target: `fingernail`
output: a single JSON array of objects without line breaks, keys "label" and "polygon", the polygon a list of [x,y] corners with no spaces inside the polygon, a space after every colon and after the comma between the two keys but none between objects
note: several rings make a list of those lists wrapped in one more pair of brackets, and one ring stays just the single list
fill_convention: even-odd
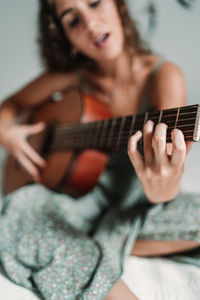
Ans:
[{"label": "fingernail", "polygon": [[173,132],[173,134],[175,142],[179,143],[180,141],[181,143],[183,135],[181,131],[175,128],[172,132]]},{"label": "fingernail", "polygon": [[148,120],[146,124],[149,126],[153,126],[154,124],[155,123],[151,120]]},{"label": "fingernail", "polygon": [[142,133],[139,129],[135,134],[136,137],[142,136]]},{"label": "fingernail", "polygon": [[154,126],[154,122],[152,120],[148,120],[145,125],[144,130],[147,132],[152,131]]}]

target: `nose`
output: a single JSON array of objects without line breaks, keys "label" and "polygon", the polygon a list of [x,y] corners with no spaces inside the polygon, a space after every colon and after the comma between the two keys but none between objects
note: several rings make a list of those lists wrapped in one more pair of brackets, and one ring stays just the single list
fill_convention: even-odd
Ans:
[{"label": "nose", "polygon": [[82,15],[84,25],[85,25],[86,30],[90,31],[88,32],[94,31],[97,26],[97,17],[94,13],[90,12],[85,13],[83,16]]}]

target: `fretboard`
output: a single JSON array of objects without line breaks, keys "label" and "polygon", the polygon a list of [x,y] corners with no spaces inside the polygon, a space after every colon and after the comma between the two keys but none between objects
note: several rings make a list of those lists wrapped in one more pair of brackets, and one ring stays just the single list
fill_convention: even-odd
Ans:
[{"label": "fretboard", "polygon": [[176,128],[180,129],[183,133],[186,141],[200,141],[200,104],[183,107],[151,112],[147,112],[143,114],[129,115],[130,116],[112,118],[88,123],[77,123],[61,125],[57,125],[51,128],[51,151],[68,150],[78,150],[90,148],[94,149],[105,150],[126,146],[131,135],[132,135],[139,130],[142,130],[145,124],[148,120],[152,120],[155,126],[159,123],[164,123],[168,125],[167,134],[167,142],[171,142],[171,131]]}]

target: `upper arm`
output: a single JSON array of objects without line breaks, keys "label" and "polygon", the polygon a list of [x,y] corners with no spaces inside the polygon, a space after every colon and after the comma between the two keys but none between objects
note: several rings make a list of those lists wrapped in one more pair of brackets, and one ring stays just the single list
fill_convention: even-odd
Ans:
[{"label": "upper arm", "polygon": [[23,88],[8,99],[9,102],[13,102],[17,105],[22,108],[25,108],[32,107],[41,103],[47,100],[54,92],[61,91],[68,88],[73,86],[75,81],[75,74],[73,73],[44,73],[34,80],[28,84]]},{"label": "upper arm", "polygon": [[150,93],[150,97],[151,105],[158,110],[179,107],[186,105],[186,89],[184,77],[182,71],[175,65],[169,62],[167,62],[158,70],[153,79]]}]

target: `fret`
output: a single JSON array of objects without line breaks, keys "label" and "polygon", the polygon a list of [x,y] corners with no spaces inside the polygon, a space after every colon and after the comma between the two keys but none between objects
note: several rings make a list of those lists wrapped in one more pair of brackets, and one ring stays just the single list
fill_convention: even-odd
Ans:
[{"label": "fret", "polygon": [[177,126],[179,116],[180,112],[180,108],[177,109],[177,114],[174,128],[178,127]]},{"label": "fret", "polygon": [[148,111],[147,113],[146,111],[145,116],[143,126],[144,127],[148,119],[149,115]]},{"label": "fret", "polygon": [[85,127],[87,133],[84,135],[83,133],[83,138],[81,142],[82,147],[84,147],[85,142],[86,142],[88,147],[92,147],[94,140],[93,141],[95,131],[95,127],[94,126],[95,122],[91,123],[88,123],[88,127],[87,125],[86,128]]},{"label": "fret", "polygon": [[158,123],[159,125],[160,120],[161,121],[163,113],[159,113],[161,112],[159,111],[155,112],[150,112],[149,115],[149,120],[153,121],[154,123],[154,128]]},{"label": "fret", "polygon": [[119,138],[119,133],[121,125],[122,117],[119,117],[115,118],[115,123],[113,128],[112,131],[111,135],[109,134],[110,141],[110,145],[112,145],[112,147],[115,146],[117,146],[118,136]]},{"label": "fret", "polygon": [[159,117],[158,124],[161,123],[163,114],[163,110],[161,110],[160,113]]},{"label": "fret", "polygon": [[120,140],[124,126],[126,121],[126,117],[122,117],[121,120],[121,124],[118,137],[117,142],[117,146],[121,145],[120,144]]},{"label": "fret", "polygon": [[101,146],[100,142],[102,138],[103,132],[102,128],[104,127],[104,122],[105,120],[101,121],[97,121],[97,128],[96,126],[98,134],[96,136],[96,144],[97,148],[101,148],[102,144]]},{"label": "fret", "polygon": [[135,128],[134,132],[138,131],[139,130],[143,131],[141,130],[143,130],[145,115],[143,114],[138,114],[137,117],[137,122],[135,122]]},{"label": "fret", "polygon": [[81,126],[81,123],[78,129],[76,143],[76,149],[80,149],[84,148],[84,144],[87,148],[88,147],[90,146],[91,138],[91,134],[90,129],[91,123],[86,123],[82,124],[84,126]]},{"label": "fret", "polygon": [[108,128],[110,127],[109,125],[111,124],[109,119],[105,119],[103,122],[102,120],[103,124],[103,125],[101,129],[101,135],[99,139],[99,146],[102,147],[105,145],[107,137],[108,132]]},{"label": "fret", "polygon": [[96,123],[96,131],[94,141],[94,147],[99,148],[100,146],[100,141],[103,133],[102,129],[104,125],[104,121],[106,120],[101,121],[103,120],[99,121],[94,122]]},{"label": "fret", "polygon": [[166,124],[168,128],[167,130],[174,129],[174,127],[176,122],[177,112],[177,108],[172,115],[168,110],[163,110],[162,117],[162,123]]},{"label": "fret", "polygon": [[83,136],[81,133],[81,128],[83,131],[83,127],[79,126],[77,125],[79,124],[75,125],[73,129],[72,128],[72,133],[73,135],[73,130],[74,129],[76,133],[74,134],[75,136],[74,140],[72,137],[71,140],[71,144],[73,144],[75,150],[79,148],[80,146],[79,147],[80,141],[80,139],[84,137]]},{"label": "fret", "polygon": [[91,124],[93,124],[91,128],[91,129],[93,132],[92,140],[91,143],[91,147],[94,148],[96,147],[96,143],[98,136],[98,124],[96,121]]},{"label": "fret", "polygon": [[117,119],[118,118],[113,118],[112,121],[110,131],[108,135],[107,144],[108,147],[111,147],[113,144],[113,137],[116,123]]},{"label": "fret", "polygon": [[131,124],[129,132],[129,137],[133,134],[134,130],[135,123],[136,119],[136,115],[133,115]]},{"label": "fret", "polygon": [[84,123],[83,126],[77,126],[76,131],[76,137],[72,143],[74,143],[75,150],[76,149],[82,148],[81,147],[81,143],[83,143],[85,139],[86,131],[87,130],[83,130],[86,128]]}]

